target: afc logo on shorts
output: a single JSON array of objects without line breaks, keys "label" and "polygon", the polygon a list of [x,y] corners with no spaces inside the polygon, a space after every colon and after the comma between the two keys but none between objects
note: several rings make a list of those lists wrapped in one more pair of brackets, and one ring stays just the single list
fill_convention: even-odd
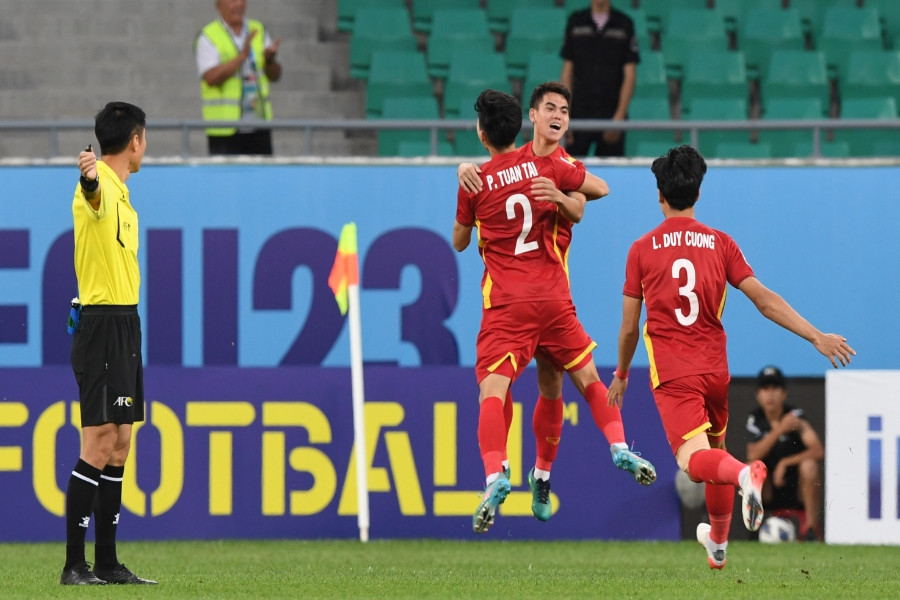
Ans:
[{"label": "afc logo on shorts", "polygon": [[113,403],[114,406],[121,407],[131,407],[133,404],[133,400],[131,397],[123,396],[119,396]]}]

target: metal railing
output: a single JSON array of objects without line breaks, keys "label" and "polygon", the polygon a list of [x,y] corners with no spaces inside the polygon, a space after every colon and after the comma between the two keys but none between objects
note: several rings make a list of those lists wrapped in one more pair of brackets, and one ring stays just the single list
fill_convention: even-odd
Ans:
[{"label": "metal railing", "polygon": [[[900,119],[830,119],[808,120],[766,120],[755,119],[738,121],[668,120],[637,120],[621,121],[599,120],[570,120],[570,130],[581,131],[611,130],[685,132],[684,142],[698,148],[699,131],[744,131],[753,132],[773,130],[811,130],[813,135],[812,157],[821,157],[821,144],[829,131],[848,130],[895,129],[900,137]],[[324,130],[367,131],[390,130],[430,130],[431,156],[437,156],[438,150],[439,131],[474,131],[474,119],[403,120],[393,119],[282,119],[271,121],[266,124],[270,129],[303,132],[306,157],[313,155],[313,133]],[[60,157],[58,136],[61,131],[84,131],[93,132],[94,120],[0,120],[0,132],[45,131],[48,136],[51,157]],[[234,121],[205,121],[201,119],[150,119],[147,127],[153,130],[181,130],[182,158],[191,157],[190,137],[191,131],[201,131],[208,127],[233,127]],[[527,119],[523,124],[523,131],[530,131],[532,127]]]}]

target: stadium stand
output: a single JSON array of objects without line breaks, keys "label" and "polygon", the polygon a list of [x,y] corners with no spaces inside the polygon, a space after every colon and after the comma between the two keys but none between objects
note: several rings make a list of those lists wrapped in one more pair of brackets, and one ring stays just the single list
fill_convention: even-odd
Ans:
[{"label": "stadium stand", "polygon": [[805,40],[799,11],[792,9],[768,8],[749,8],[742,14],[742,22],[738,29],[737,44],[745,57],[749,78],[759,80],[765,76],[769,63],[771,52],[775,50],[794,50],[799,51],[805,49]]},{"label": "stadium stand", "polygon": [[[671,131],[651,130],[636,130],[625,133],[625,150],[626,156],[659,156],[676,143],[675,133]],[[629,119],[637,121],[666,121],[671,119],[670,103],[667,98],[657,97],[645,97],[637,96],[631,101],[629,108]],[[663,151],[657,151],[662,147]]]},{"label": "stadium stand", "polygon": [[748,82],[743,52],[720,50],[709,50],[707,51],[696,51],[691,54],[686,66],[681,86],[681,98],[682,106],[690,106],[695,98],[729,99],[735,98],[748,100],[749,94]]},{"label": "stadium stand", "polygon": [[338,0],[337,13],[337,28],[339,31],[352,33],[355,23],[356,14],[358,10],[365,7],[372,8],[387,8],[394,7],[405,8],[406,4],[406,0]]},{"label": "stadium stand", "polygon": [[[691,120],[722,121],[735,121],[748,120],[748,100],[739,98],[716,99],[710,98],[695,98],[689,106],[688,114]],[[698,132],[698,150],[706,155],[714,152],[719,144],[730,142],[744,143],[749,141],[749,133],[745,130],[722,130],[710,131]]]},{"label": "stadium stand", "polygon": [[562,68],[563,61],[558,52],[532,52],[529,57],[525,72],[525,76],[522,87],[522,98],[523,110],[526,115],[528,111],[531,93],[537,85],[549,81],[558,81]]},{"label": "stadium stand", "polygon": [[505,40],[505,53],[508,75],[513,78],[524,79],[529,57],[532,52],[559,52],[562,45],[566,21],[565,9],[555,7],[543,8],[517,7],[510,15],[508,31]]},{"label": "stadium stand", "polygon": [[694,52],[725,51],[729,49],[729,41],[722,18],[717,12],[706,9],[675,8],[671,10],[668,20],[669,28],[663,31],[660,40],[660,48],[665,56],[668,74],[671,79],[681,79],[688,61]]},{"label": "stadium stand", "polygon": [[640,62],[636,70],[636,76],[634,98],[657,98],[670,102],[670,88],[665,65],[665,58],[662,52],[641,52]]},{"label": "stadium stand", "polygon": [[450,8],[460,10],[481,10],[481,0],[454,0],[451,7],[447,5],[450,4],[444,0],[412,0],[413,30],[431,35],[433,24],[434,11]]},{"label": "stadium stand", "polygon": [[[378,155],[383,156],[407,156],[416,149],[424,150],[423,154],[430,154],[430,130],[382,130],[378,132]],[[439,112],[437,100],[432,96],[398,96],[385,98],[382,111],[380,116],[385,119],[439,119]],[[450,153],[451,148],[444,135],[439,132],[438,144],[443,144],[444,151]]]},{"label": "stadium stand", "polygon": [[428,75],[436,79],[446,79],[448,73],[450,57],[455,50],[469,50],[487,53],[495,52],[495,37],[490,31],[486,13],[480,8],[454,8],[450,9],[435,9],[431,31],[427,39]]},{"label": "stadium stand", "polygon": [[433,85],[426,72],[426,64],[424,55],[416,50],[406,51],[378,51],[373,52],[366,89],[366,108],[367,116],[379,116],[382,112],[382,105],[386,98],[392,96],[433,97]]},{"label": "stadium stand", "polygon": [[865,0],[864,7],[877,9],[883,30],[885,47],[900,50],[900,46],[893,42],[900,36],[900,3],[895,0]]},{"label": "stadium stand", "polygon": [[756,143],[748,141],[739,142],[735,141],[733,142],[721,142],[716,145],[714,151],[706,156],[710,158],[753,159],[768,159],[772,158],[772,151],[770,145],[764,142]]},{"label": "stadium stand", "polygon": [[518,8],[554,8],[556,5],[555,0],[486,0],[486,7],[491,29],[493,32],[505,35],[508,31],[511,17],[513,11]]},{"label": "stadium stand", "polygon": [[845,76],[840,78],[840,91],[842,99],[886,96],[892,96],[900,107],[900,50],[883,50],[867,51],[850,51],[848,58],[848,68]]},{"label": "stadium stand", "polygon": [[673,10],[708,10],[708,0],[682,0],[676,3],[669,0],[640,0],[637,7],[644,12],[647,20],[648,26],[651,32],[657,32],[663,35],[667,35],[675,32],[683,24],[670,22],[670,17]]},{"label": "stadium stand", "polygon": [[831,79],[847,76],[847,57],[852,50],[883,50],[882,30],[877,10],[870,8],[852,8],[836,6],[828,9],[825,14],[823,27],[818,40],[818,47],[825,55]]},{"label": "stadium stand", "polygon": [[788,4],[790,8],[795,8],[800,12],[803,24],[805,34],[810,41],[813,48],[817,47],[819,36],[821,33],[825,18],[826,11],[833,7],[855,8],[859,6],[858,0],[789,0]]},{"label": "stadium stand", "polygon": [[[196,33],[215,16],[214,2],[190,2],[130,0],[91,0],[89,11],[61,11],[59,0],[32,0],[4,3],[0,31],[0,114],[3,120],[89,121],[108,100],[119,99],[137,103],[146,111],[152,125],[155,120],[201,119],[201,99],[192,46]],[[365,112],[363,88],[349,77],[348,34],[337,32],[337,3],[332,0],[268,0],[253,5],[248,14],[265,22],[274,36],[283,38],[278,52],[284,68],[281,80],[271,88],[275,119],[360,118]],[[274,137],[276,155],[315,153],[325,155],[375,154],[375,139],[351,135],[339,130],[320,130],[313,135],[308,147],[304,131],[275,132]],[[5,130],[0,133],[0,157],[50,157],[52,145],[46,130]],[[149,152],[152,156],[181,155],[185,134],[179,129],[154,129]],[[68,157],[85,146],[85,131],[57,131],[55,150]],[[207,139],[202,129],[194,129],[187,134],[190,155],[205,156]]]},{"label": "stadium stand", "polygon": [[507,72],[504,56],[499,53],[486,54],[470,50],[458,50],[451,55],[448,74],[444,90],[444,118],[459,118],[460,114],[459,109],[461,102],[469,107],[468,113],[471,113],[471,107],[479,94],[487,87],[512,94],[512,87]]},{"label": "stadium stand", "polygon": [[[368,61],[377,50],[403,48],[426,56],[426,84],[417,65],[419,91],[404,92],[416,97],[427,96],[427,84],[443,118],[458,118],[461,105],[469,112],[475,94],[488,85],[521,95],[525,105],[535,84],[557,78],[561,69],[558,48],[525,47],[523,56],[506,65],[517,43],[509,30],[513,10],[522,7],[552,8],[564,14],[588,6],[588,0],[467,0],[451,3],[428,0],[267,0],[253,5],[249,16],[263,20],[282,41],[279,53],[285,70],[281,81],[273,86],[272,99],[276,119],[351,119],[377,115],[379,88],[406,85],[375,82],[367,91]],[[633,16],[642,52],[633,109],[645,98],[668,98],[670,113],[692,119],[714,118],[711,113],[691,114],[693,98],[718,90],[697,91],[689,64],[684,64],[695,50],[712,47],[744,53],[749,91],[749,115],[774,118],[766,99],[818,97],[826,114],[836,116],[840,102],[889,95],[898,103],[897,56],[882,49],[900,50],[900,2],[891,0],[618,0],[613,4]],[[10,4],[0,25],[0,113],[6,119],[88,120],[109,97],[133,101],[144,107],[152,119],[200,119],[200,98],[191,45],[199,28],[211,18],[212,9],[204,3],[161,0],[162,5],[141,0],[93,0],[91,15],[74,16],[58,12],[58,0],[32,0]],[[274,136],[276,155],[312,153],[325,156],[378,154],[378,137],[373,130],[322,130],[277,130]],[[435,14],[450,7],[478,9],[489,22],[486,35],[482,23],[451,26],[455,34],[478,34],[461,45],[486,57],[450,83],[450,58],[457,46],[452,42],[438,43],[441,33],[434,31]],[[826,35],[827,11],[833,8],[878,15],[878,36],[872,36],[872,18],[868,17],[865,44],[880,42],[876,50],[863,52],[858,42],[846,43],[844,52],[830,50]],[[183,131],[173,128],[154,132],[153,155],[206,154],[203,130]],[[0,138],[0,154],[44,156],[48,154],[48,131],[5,130]],[[385,43],[357,37],[356,26],[360,15],[366,32],[366,11],[393,9],[393,24],[370,27]],[[60,130],[53,138],[56,150],[83,146],[83,133]],[[847,64],[831,82],[818,57],[824,54],[833,65],[842,60]],[[845,142],[827,140],[822,153],[840,156]],[[635,134],[628,155],[652,143]],[[869,153],[889,149],[888,141],[870,144]],[[796,53],[766,60],[765,54],[785,52],[785,46]],[[806,38],[798,40],[796,18],[799,13]],[[783,144],[769,142],[777,156],[785,152]],[[545,31],[561,38],[561,28],[544,26]],[[421,146],[418,140],[405,144],[406,152]],[[658,60],[670,66],[660,77]],[[803,54],[801,64],[783,62]],[[122,75],[121,60],[129,63],[127,74]],[[793,145],[806,153],[803,139]],[[504,64],[502,74],[496,65],[497,55]],[[750,26],[755,17],[764,31]],[[769,64],[782,73],[767,73]],[[442,139],[441,152],[446,152],[448,142]],[[759,81],[749,80],[758,69]]]},{"label": "stadium stand", "polygon": [[794,50],[776,50],[771,53],[769,67],[760,85],[761,101],[765,112],[767,98],[806,97],[820,98],[824,106],[831,106],[831,87],[827,76],[825,58],[823,52]]},{"label": "stadium stand", "polygon": [[[775,97],[767,100],[765,112],[763,114],[763,120],[788,120],[821,119],[825,116],[825,110],[821,98],[779,98]],[[794,155],[797,144],[806,143],[812,145],[813,137],[813,132],[808,129],[796,130],[782,130],[759,130],[758,138],[760,142],[769,143],[772,157],[789,157]]]},{"label": "stadium stand", "polygon": [[376,50],[413,51],[417,49],[417,41],[412,32],[409,21],[409,12],[404,8],[362,8],[357,11],[353,32],[350,39],[350,73],[353,78],[367,79],[372,55]]},{"label": "stadium stand", "polygon": [[[896,155],[900,150],[897,129],[871,129],[845,130],[834,131],[834,140],[847,142],[852,157],[871,157],[891,154]],[[867,98],[853,98],[842,101],[841,108],[841,119],[898,119],[897,105],[893,97],[869,97]]]}]

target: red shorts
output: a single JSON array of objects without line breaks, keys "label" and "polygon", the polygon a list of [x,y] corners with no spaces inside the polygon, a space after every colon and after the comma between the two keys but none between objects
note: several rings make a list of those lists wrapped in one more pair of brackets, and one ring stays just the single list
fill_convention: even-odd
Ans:
[{"label": "red shorts", "polygon": [[572,370],[582,366],[591,359],[591,351],[596,345],[586,333],[577,318],[573,303],[569,299],[556,301],[521,302],[483,310],[482,322],[476,345],[476,376],[478,383],[491,373],[505,375],[514,381],[534,356],[540,343],[542,354],[557,370]]},{"label": "red shorts", "polygon": [[724,440],[728,417],[728,389],[730,378],[729,373],[713,373],[681,377],[665,382],[653,390],[654,399],[669,443],[674,454],[685,441],[703,433]]}]

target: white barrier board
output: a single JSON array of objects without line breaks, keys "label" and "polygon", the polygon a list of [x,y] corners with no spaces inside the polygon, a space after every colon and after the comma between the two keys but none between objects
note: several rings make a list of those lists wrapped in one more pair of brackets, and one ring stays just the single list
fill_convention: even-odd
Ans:
[{"label": "white barrier board", "polygon": [[826,377],[826,424],[827,434],[826,455],[825,542],[839,544],[900,544],[900,477],[898,457],[900,453],[900,371],[847,369],[827,372]]}]

